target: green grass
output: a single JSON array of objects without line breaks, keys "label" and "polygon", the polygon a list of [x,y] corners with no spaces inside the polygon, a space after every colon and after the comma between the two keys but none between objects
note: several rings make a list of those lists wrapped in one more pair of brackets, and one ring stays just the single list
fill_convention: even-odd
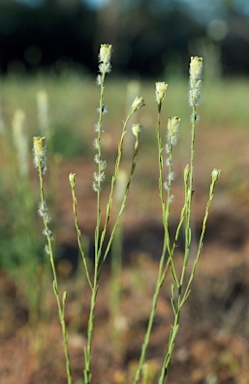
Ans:
[{"label": "green grass", "polygon": [[[92,132],[92,127],[96,119],[96,98],[98,98],[98,90],[95,84],[95,78],[81,77],[73,73],[63,78],[42,75],[34,77],[15,78],[7,77],[1,79],[0,86],[3,118],[8,127],[16,109],[21,108],[25,110],[27,115],[29,131],[35,133],[37,126],[36,99],[35,94],[43,88],[48,92],[50,116],[52,123],[64,122],[72,130],[82,134]],[[199,112],[206,125],[226,125],[246,128],[248,124],[249,114],[246,97],[249,87],[249,79],[224,79],[213,83],[205,82],[205,77],[203,81],[202,100]],[[108,126],[120,126],[120,116],[124,115],[126,108],[126,99],[127,79],[111,78],[108,81],[108,92],[105,100],[107,105],[111,106],[108,116]],[[170,95],[166,102],[165,111],[173,115],[179,114],[179,107],[181,111],[181,119],[189,121],[189,108],[186,96],[188,89],[188,78],[169,78],[161,80],[168,81]],[[155,98],[150,88],[154,86],[155,80],[142,80],[140,92],[146,101],[147,109],[144,118],[146,122],[146,114],[150,117],[146,123],[150,128],[156,113],[154,107]]]},{"label": "green grass", "polygon": [[[36,93],[42,89],[47,90],[49,106],[49,117],[53,134],[52,144],[49,150],[54,153],[58,153],[66,158],[81,156],[91,157],[93,151],[92,144],[94,137],[93,127],[96,121],[96,101],[98,97],[98,89],[93,78],[80,76],[72,72],[69,76],[60,77],[48,76],[43,75],[32,77],[17,78],[11,77],[2,78],[0,82],[0,98],[2,113],[2,117],[8,132],[15,112],[17,108],[22,108],[26,114],[26,128],[28,133],[30,150],[32,145],[32,136],[40,134],[38,130]],[[249,79],[226,79],[205,83],[204,75],[202,94],[202,102],[199,108],[200,120],[198,129],[207,130],[214,135],[212,140],[207,140],[206,144],[209,148],[207,152],[211,162],[211,167],[215,166],[217,159],[224,171],[223,180],[232,185],[239,182],[240,176],[238,170],[236,180],[227,176],[234,173],[233,169],[238,167],[234,160],[231,164],[231,155],[226,150],[221,152],[215,143],[220,140],[219,132],[227,131],[228,135],[236,137],[243,136],[248,127],[249,115],[246,95],[249,88]],[[124,116],[127,110],[126,92],[128,83],[126,79],[112,78],[108,78],[108,91],[106,95],[105,102],[109,110],[108,117],[104,123],[105,135],[104,147],[107,152],[107,161],[111,155],[119,136],[121,125],[120,116]],[[162,115],[162,124],[166,125],[168,116],[181,115],[181,131],[180,146],[175,150],[181,152],[182,162],[186,162],[189,153],[184,143],[189,138],[189,107],[186,95],[188,91],[188,81],[187,77],[161,79],[169,83],[168,95]],[[146,102],[146,107],[139,119],[143,129],[141,140],[141,145],[146,148],[139,157],[155,156],[154,147],[156,143],[154,122],[156,118],[156,112],[154,107],[155,97],[151,90],[154,85],[154,80],[141,81],[139,94],[143,95]],[[232,157],[238,159],[236,144],[231,147]],[[139,175],[143,171],[138,164]],[[198,144],[203,152],[203,145]],[[146,179],[140,182],[147,183]]]}]

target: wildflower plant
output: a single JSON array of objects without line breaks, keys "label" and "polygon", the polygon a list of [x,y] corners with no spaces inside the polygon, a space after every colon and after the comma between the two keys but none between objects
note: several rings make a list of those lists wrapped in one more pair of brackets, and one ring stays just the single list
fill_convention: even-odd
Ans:
[{"label": "wildflower plant", "polygon": [[53,279],[53,289],[57,303],[59,320],[61,325],[63,340],[65,359],[66,357],[67,384],[71,384],[72,380],[70,358],[68,348],[68,336],[66,328],[65,319],[65,314],[66,292],[63,292],[62,298],[60,297],[58,285],[57,273],[56,272],[54,255],[53,242],[53,234],[51,229],[49,225],[50,221],[50,217],[48,211],[47,205],[45,200],[44,187],[44,175],[47,169],[46,162],[46,137],[33,137],[33,153],[34,165],[38,170],[40,190],[40,201],[38,209],[38,213],[41,217],[43,221],[44,228],[43,233],[46,238],[47,243],[45,247],[45,251],[49,257],[52,273]]},{"label": "wildflower plant", "polygon": [[[95,128],[97,132],[97,137],[94,141],[94,147],[97,151],[94,160],[97,165],[97,171],[94,172],[93,179],[93,189],[96,193],[97,197],[97,203],[95,237],[94,244],[95,246],[93,278],[91,280],[82,246],[80,246],[83,262],[88,280],[89,285],[92,292],[92,296],[88,326],[88,334],[87,345],[84,352],[85,357],[84,382],[87,384],[91,383],[91,361],[92,339],[94,324],[94,318],[99,279],[103,265],[109,253],[114,237],[116,231],[129,193],[131,181],[135,170],[137,157],[140,132],[139,124],[133,129],[135,137],[135,144],[131,167],[121,204],[114,220],[113,226],[110,232],[110,236],[104,250],[104,242],[106,238],[108,226],[110,219],[113,202],[113,197],[119,173],[124,139],[127,131],[127,125],[132,115],[144,105],[144,100],[140,97],[136,97],[124,122],[120,138],[118,144],[118,152],[115,164],[114,174],[112,177],[110,191],[102,230],[101,228],[102,211],[101,210],[101,193],[102,185],[105,180],[105,174],[106,162],[103,158],[102,151],[101,137],[103,132],[103,115],[107,112],[107,108],[104,103],[104,90],[106,74],[111,71],[111,66],[110,62],[112,46],[104,44],[100,46],[99,61],[99,73],[97,77],[97,83],[100,87],[100,101],[98,109],[99,118]],[[75,191],[75,176],[70,175],[69,178],[71,185],[73,201],[73,207],[75,214],[75,224],[78,237],[78,242],[80,242],[81,236],[80,231],[78,226]]]},{"label": "wildflower plant", "polygon": [[[195,140],[195,132],[197,117],[197,107],[200,102],[200,97],[202,69],[202,58],[196,57],[191,57],[190,68],[189,99],[190,106],[192,107],[191,118],[191,138],[190,165],[185,166],[184,175],[184,189],[185,193],[183,206],[177,228],[174,237],[171,239],[169,231],[169,226],[170,206],[173,200],[172,189],[172,181],[174,180],[173,163],[173,148],[177,142],[180,119],[177,117],[169,118],[166,137],[166,144],[165,149],[166,155],[166,159],[165,163],[168,170],[165,182],[164,179],[164,168],[163,147],[160,129],[162,104],[164,100],[168,86],[164,83],[156,83],[156,100],[158,107],[158,116],[156,132],[158,145],[159,183],[159,192],[162,210],[162,218],[164,229],[164,239],[162,252],[159,264],[158,274],[147,329],[142,347],[140,358],[137,370],[135,375],[134,384],[139,382],[146,359],[146,354],[154,320],[159,295],[161,288],[164,283],[168,270],[170,271],[172,279],[171,290],[171,303],[174,319],[168,342],[168,347],[162,365],[158,384],[164,384],[170,364],[180,323],[180,316],[182,308],[190,293],[190,289],[195,273],[198,262],[201,254],[210,205],[214,196],[214,191],[215,185],[221,172],[215,168],[212,172],[212,176],[209,193],[209,198],[207,203],[203,220],[201,233],[193,265],[192,264],[190,277],[186,277],[186,269],[189,263],[189,259],[191,247],[191,217],[193,190],[194,156]],[[184,254],[180,274],[177,274],[174,259],[174,254],[180,232],[183,226],[185,241]],[[166,202],[164,196],[164,188],[166,191]]]},{"label": "wildflower plant", "polygon": [[[190,293],[191,285],[195,275],[197,265],[201,254],[210,205],[214,196],[214,189],[220,173],[217,169],[213,169],[207,204],[202,224],[202,228],[194,261],[190,266],[191,238],[192,238],[191,219],[193,188],[194,162],[195,131],[197,118],[197,107],[200,101],[200,97],[202,70],[202,58],[192,56],[190,65],[189,101],[191,108],[191,138],[190,161],[184,170],[183,177],[184,199],[178,225],[173,236],[169,230],[170,210],[174,199],[172,187],[175,176],[173,165],[173,151],[179,137],[180,118],[176,116],[168,118],[167,132],[162,139],[161,117],[162,109],[168,88],[168,84],[164,82],[157,82],[155,92],[158,111],[156,134],[158,147],[159,195],[161,204],[164,233],[163,246],[158,268],[158,273],[147,327],[133,384],[138,384],[145,371],[146,363],[146,356],[150,339],[159,296],[162,287],[169,272],[171,276],[171,287],[170,291],[173,320],[169,340],[164,342],[168,345],[162,361],[161,371],[158,378],[158,384],[164,383],[167,375],[175,345],[175,340],[179,329],[181,311]],[[93,175],[93,190],[96,194],[96,222],[94,238],[94,256],[93,267],[90,271],[89,265],[82,241],[82,234],[79,227],[77,199],[75,194],[76,180],[76,174],[70,173],[69,178],[72,195],[74,218],[78,244],[86,277],[91,293],[91,298],[87,332],[87,341],[84,350],[84,359],[83,380],[84,384],[90,384],[92,380],[92,347],[94,327],[94,321],[100,278],[103,266],[115,241],[115,235],[123,213],[136,167],[141,131],[141,125],[133,124],[131,130],[134,136],[134,145],[131,157],[130,170],[127,174],[118,206],[114,204],[116,190],[122,173],[120,167],[123,151],[123,145],[129,121],[136,111],[145,105],[143,98],[138,96],[134,99],[123,125],[120,136],[114,170],[110,183],[110,190],[106,207],[103,212],[101,201],[103,184],[105,180],[105,172],[107,165],[102,152],[102,141],[104,116],[107,112],[107,108],[104,102],[105,79],[111,70],[111,62],[112,45],[103,44],[100,48],[99,57],[99,73],[97,77],[97,84],[100,88],[98,112],[98,120],[95,126],[96,136],[94,143],[95,154],[94,159],[97,168]],[[68,384],[72,383],[70,360],[68,350],[68,337],[65,322],[65,312],[66,292],[60,297],[54,260],[53,245],[53,236],[49,226],[49,217],[44,195],[43,178],[46,168],[46,141],[44,137],[34,137],[34,163],[38,169],[40,184],[40,198],[39,213],[43,220],[48,252],[53,276],[53,284],[63,336],[66,362]],[[175,265],[175,251],[181,230],[184,234],[185,243],[180,272]],[[190,275],[185,274],[188,266],[191,271]]]}]

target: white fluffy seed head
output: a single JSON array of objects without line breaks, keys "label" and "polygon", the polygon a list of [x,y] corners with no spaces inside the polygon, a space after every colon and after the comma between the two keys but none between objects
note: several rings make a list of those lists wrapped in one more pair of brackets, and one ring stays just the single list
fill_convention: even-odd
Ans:
[{"label": "white fluffy seed head", "polygon": [[176,116],[172,117],[171,116],[168,120],[167,135],[167,144],[170,146],[174,146],[177,144],[179,129],[180,118]]},{"label": "white fluffy seed head", "polygon": [[203,63],[203,59],[199,57],[195,56],[197,57],[191,57],[189,71],[189,103],[191,107],[196,106],[200,103],[200,94],[202,83],[201,79],[202,77]]},{"label": "white fluffy seed head", "polygon": [[[111,72],[111,64],[110,62],[112,49],[112,45],[106,44],[101,44],[99,54],[99,72],[103,75],[104,75]],[[97,84],[100,85],[102,84],[103,78],[102,76],[101,76],[97,78]]]}]

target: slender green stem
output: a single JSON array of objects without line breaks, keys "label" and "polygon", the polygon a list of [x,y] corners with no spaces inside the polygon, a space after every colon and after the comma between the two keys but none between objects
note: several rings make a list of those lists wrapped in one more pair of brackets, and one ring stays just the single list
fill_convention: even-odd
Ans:
[{"label": "slender green stem", "polygon": [[73,203],[73,209],[75,226],[77,235],[77,239],[78,245],[82,260],[86,275],[87,280],[90,287],[92,290],[92,284],[87,263],[87,261],[85,253],[83,249],[82,242],[82,236],[81,231],[79,227],[78,217],[77,206],[77,199],[75,193],[75,176],[74,174],[70,174],[69,178],[71,186],[71,190]]},{"label": "slender green stem", "polygon": [[174,319],[174,323],[171,330],[169,339],[168,350],[163,363],[161,372],[158,384],[163,384],[167,375],[174,349],[175,344],[175,340],[179,329],[179,320],[180,314],[178,311]]},{"label": "slender green stem", "polygon": [[[102,78],[100,86],[100,92],[99,113],[99,117],[97,125],[97,155],[99,160],[98,163],[98,175],[101,176],[100,175],[102,171],[101,167],[102,151],[101,139],[102,133],[102,126],[103,112],[104,104],[103,100],[104,96],[104,90],[105,72],[101,74]],[[97,184],[97,191],[96,189],[97,195],[97,219],[95,233],[95,263],[98,262],[98,256],[100,230],[101,220],[101,209],[100,204],[101,188],[101,184],[100,177],[98,181]]]},{"label": "slender green stem", "polygon": [[202,224],[202,228],[198,245],[197,252],[194,263],[192,269],[190,277],[188,282],[180,305],[182,306],[186,300],[190,292],[190,287],[194,278],[197,265],[199,261],[201,254],[203,246],[203,243],[205,235],[209,213],[209,208],[212,202],[214,195],[214,189],[218,178],[216,179],[212,179],[212,181],[210,185],[209,198],[206,205],[205,213]]},{"label": "slender green stem", "polygon": [[[101,75],[98,79],[101,86],[99,109],[99,118],[97,126],[98,134],[96,144],[97,150],[97,154],[95,158],[98,165],[98,172],[94,176],[94,189],[97,193],[97,215],[95,233],[95,248],[94,273],[93,282],[91,286],[92,291],[90,312],[89,316],[87,346],[85,349],[85,366],[84,373],[85,383],[88,384],[91,382],[91,356],[92,340],[94,317],[96,301],[98,289],[98,282],[103,263],[106,257],[112,242],[115,231],[120,219],[120,216],[124,208],[125,203],[129,190],[129,185],[135,169],[134,163],[132,166],[131,176],[127,187],[122,206],[118,215],[109,241],[107,246],[108,250],[104,255],[101,263],[102,250],[110,217],[110,214],[112,206],[114,189],[120,167],[120,163],[122,156],[122,149],[124,137],[126,133],[128,121],[132,114],[141,107],[144,103],[143,99],[138,97],[134,100],[131,109],[125,122],[124,121],[121,137],[118,146],[118,153],[115,166],[115,170],[111,185],[111,189],[106,210],[106,215],[103,229],[100,236],[101,218],[101,184],[103,180],[104,173],[103,170],[105,165],[102,159],[101,135],[102,131],[102,118],[105,107],[103,102],[104,92],[104,84],[107,68],[110,68],[109,57],[110,59],[110,46],[102,45],[100,52],[101,59],[100,68]],[[135,147],[135,160],[137,155],[137,141]]]},{"label": "slender green stem", "polygon": [[185,225],[185,242],[184,259],[180,277],[179,281],[179,285],[178,300],[180,304],[181,298],[181,293],[185,275],[186,269],[188,262],[190,253],[191,237],[191,213],[192,207],[193,185],[194,158],[195,148],[194,150],[195,142],[195,133],[196,111],[196,106],[193,106],[192,111],[191,119],[192,123],[191,136],[191,145],[190,164],[188,176],[185,180],[185,205],[186,205],[184,225]]},{"label": "slender green stem", "polygon": [[150,338],[156,311],[159,294],[167,272],[169,263],[171,257],[169,257],[165,268],[165,258],[167,250],[170,256],[171,254],[170,243],[170,239],[168,225],[169,213],[170,209],[169,206],[170,186],[168,192],[168,199],[165,207],[165,204],[163,190],[163,155],[162,157],[163,148],[162,141],[160,133],[160,111],[159,109],[158,116],[156,132],[158,147],[158,154],[159,176],[159,194],[161,202],[162,210],[162,217],[164,228],[164,237],[162,253],[160,259],[159,267],[158,272],[155,289],[152,301],[152,306],[147,327],[143,343],[139,361],[134,380],[134,384],[137,384],[140,378],[143,367],[146,357],[147,350]]},{"label": "slender green stem", "polygon": [[130,189],[130,185],[132,181],[134,173],[135,172],[138,153],[139,143],[139,134],[136,139],[135,146],[135,148],[132,160],[131,168],[129,176],[123,199],[121,203],[121,205],[115,221],[105,249],[101,263],[98,275],[99,278],[104,263],[110,250],[114,235],[118,225],[120,221],[121,216],[124,210],[129,193]]},{"label": "slender green stem", "polygon": [[92,344],[92,340],[94,324],[95,309],[98,290],[97,275],[97,265],[95,262],[94,273],[94,278],[91,297],[91,301],[89,317],[88,323],[87,340],[87,345],[84,351],[85,361],[84,376],[84,380],[85,384],[89,384],[91,381],[92,376],[91,372]]},{"label": "slender green stem", "polygon": [[[68,335],[65,322],[65,310],[66,292],[63,293],[62,304],[59,296],[57,275],[54,261],[54,257],[52,241],[52,234],[49,228],[48,223],[49,220],[47,215],[43,216],[44,230],[47,240],[47,248],[50,260],[53,278],[53,288],[57,304],[58,310],[59,319],[61,326],[63,338],[63,344],[65,357],[66,361],[67,383],[70,384],[72,383],[71,366],[69,353],[68,346]],[[40,188],[41,208],[44,213],[46,210],[46,206],[44,194],[43,177],[43,166],[42,161],[39,161],[38,168]]]},{"label": "slender green stem", "polygon": [[168,372],[175,344],[175,340],[178,332],[179,327],[180,315],[181,309],[188,297],[190,293],[190,287],[194,278],[197,265],[199,261],[202,252],[203,242],[206,230],[207,222],[209,214],[209,209],[214,196],[214,189],[219,175],[217,175],[217,178],[213,178],[210,187],[209,198],[206,207],[202,225],[202,229],[200,237],[197,251],[194,263],[192,269],[191,274],[186,287],[183,295],[181,295],[181,291],[179,289],[177,301],[176,305],[174,304],[173,297],[172,298],[174,317],[174,321],[170,335],[167,354],[166,354],[161,372],[160,381],[159,379],[159,384],[163,384]]},{"label": "slender green stem", "polygon": [[[159,176],[159,184],[158,182],[159,190],[159,194],[161,202],[162,212],[162,217],[164,228],[165,235],[166,237],[167,249],[170,255],[170,240],[168,224],[170,210],[171,184],[171,181],[168,186],[167,191],[167,196],[166,205],[165,202],[164,198],[163,177],[163,171],[164,167],[163,165],[164,161],[162,153],[163,151],[163,147],[162,140],[160,132],[160,127],[161,123],[160,112],[158,112],[158,114],[156,132],[158,147],[158,154]],[[169,159],[169,172],[172,172],[172,147],[170,148]]]},{"label": "slender green stem", "polygon": [[[180,120],[178,117],[170,118],[168,126],[168,138],[166,147],[168,156],[167,160],[168,172],[168,177],[165,183],[166,187],[167,197],[166,204],[164,200],[163,189],[163,163],[162,150],[163,152],[162,140],[160,134],[160,111],[158,115],[157,134],[158,146],[159,162],[159,193],[161,201],[162,211],[162,216],[164,228],[164,244],[165,248],[162,254],[165,259],[165,253],[167,249],[168,254],[168,258],[165,267],[164,271],[161,277],[161,284],[163,284],[167,274],[169,266],[170,265],[171,274],[176,282],[177,280],[173,257],[175,248],[183,221],[183,215],[181,215],[181,219],[177,228],[173,244],[171,246],[171,241],[169,231],[169,226],[170,208],[172,200],[172,189],[171,191],[173,176],[173,147],[176,143],[178,124]],[[172,121],[176,124],[173,130],[172,125]]]},{"label": "slender green stem", "polygon": [[162,215],[163,221],[165,224],[165,204],[163,190],[163,158],[162,154],[163,150],[163,146],[161,137],[160,132],[161,119],[160,112],[158,112],[157,123],[156,132],[158,148],[158,156],[159,176],[159,182],[158,180],[159,193],[162,209]]},{"label": "slender green stem", "polygon": [[132,114],[132,110],[131,109],[123,125],[121,136],[118,143],[118,152],[116,160],[115,165],[114,173],[111,180],[111,187],[107,204],[106,211],[105,221],[103,227],[102,233],[101,234],[101,238],[98,250],[98,258],[100,259],[103,247],[103,245],[106,235],[108,224],[110,220],[111,211],[113,203],[113,196],[117,179],[118,174],[120,169],[120,165],[122,157],[123,149],[123,143],[127,130],[127,125]]},{"label": "slender green stem", "polygon": [[[113,239],[116,230],[126,203],[130,188],[130,184],[132,180],[136,166],[136,161],[138,153],[138,136],[135,145],[135,149],[132,161],[131,169],[130,174],[124,196],[120,209],[118,213],[112,230],[104,253],[101,262],[100,260],[101,254],[100,249],[98,249],[97,260],[98,262],[95,261],[94,270],[94,279],[92,289],[91,305],[89,318],[88,333],[88,346],[85,352],[85,370],[84,375],[86,384],[90,383],[91,379],[90,370],[91,348],[93,328],[94,316],[96,300],[98,289],[98,282],[101,272],[102,268],[110,249]],[[118,156],[119,160],[117,160],[115,170],[115,176],[119,168],[122,152],[123,134],[119,146],[119,152]],[[116,179],[112,181],[112,189],[114,190]],[[112,196],[113,192],[110,192],[111,198],[109,201],[110,207],[112,203]],[[101,238],[100,246],[102,251],[103,242]],[[107,230],[104,226],[103,234]],[[124,125],[126,126],[128,119]],[[107,212],[109,212],[109,208],[107,208]],[[107,226],[109,218],[106,222]]]},{"label": "slender green stem", "polygon": [[175,340],[178,332],[182,305],[182,290],[186,271],[186,267],[188,263],[190,251],[191,237],[191,225],[190,227],[192,202],[193,186],[194,157],[195,134],[196,112],[196,106],[194,105],[192,109],[191,122],[192,120],[191,139],[191,147],[190,164],[190,168],[186,175],[184,179],[185,183],[185,195],[184,212],[185,216],[184,220],[185,230],[185,245],[184,258],[180,276],[180,279],[175,282],[177,289],[177,297],[175,301],[174,296],[174,283],[172,286],[171,302],[174,315],[174,321],[170,335],[169,339],[168,348],[167,352],[165,356],[159,380],[159,384],[163,384],[168,372],[175,344]]},{"label": "slender green stem", "polygon": [[[188,262],[190,252],[191,236],[191,229],[190,225],[191,215],[192,206],[193,186],[193,178],[194,166],[195,144],[195,137],[196,115],[196,107],[195,104],[192,108],[192,112],[191,119],[192,123],[191,136],[191,147],[190,164],[188,181],[189,183],[187,193],[185,197],[186,197],[186,201],[187,207],[186,211],[185,232],[185,249],[184,262],[184,266],[186,266]],[[182,280],[184,277],[183,275]]]},{"label": "slender green stem", "polygon": [[87,339],[87,345],[84,351],[85,364],[84,371],[84,380],[85,384],[90,384],[92,375],[91,373],[92,343],[94,323],[95,309],[98,290],[98,270],[100,258],[99,246],[100,240],[101,213],[101,178],[100,176],[103,170],[101,165],[102,157],[102,147],[101,142],[102,130],[102,126],[104,103],[103,101],[104,97],[104,84],[106,72],[101,73],[100,91],[99,116],[97,127],[97,144],[98,168],[97,172],[99,177],[97,182],[96,180],[97,206],[96,216],[95,239],[95,246],[94,269],[94,274],[93,281],[90,286],[92,291],[91,298],[90,310],[88,322]]},{"label": "slender green stem", "polygon": [[115,351],[115,360],[118,361],[121,355],[120,355],[122,348],[122,341],[120,337],[119,327],[117,325],[117,321],[119,317],[120,311],[121,290],[121,286],[120,279],[122,268],[123,232],[122,223],[120,223],[113,238],[112,246],[111,250],[112,254],[111,261],[111,266],[110,289],[110,314],[112,323],[111,330],[111,336],[113,344]]}]

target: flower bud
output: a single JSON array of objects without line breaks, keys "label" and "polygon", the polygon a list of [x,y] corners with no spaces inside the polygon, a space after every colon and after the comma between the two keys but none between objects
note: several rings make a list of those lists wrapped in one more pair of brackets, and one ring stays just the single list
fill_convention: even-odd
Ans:
[{"label": "flower bud", "polygon": [[112,47],[112,45],[106,44],[101,44],[99,54],[99,62],[101,62],[105,64],[109,62],[110,62]]},{"label": "flower bud", "polygon": [[[100,46],[99,59],[99,70],[102,75],[104,75],[111,72],[111,64],[110,64],[112,45],[104,44],[103,44]],[[102,82],[102,77],[98,78],[97,83],[99,86]]]},{"label": "flower bud", "polygon": [[139,97],[137,96],[134,101],[131,108],[131,114],[135,112],[145,105],[144,99],[141,97]]},{"label": "flower bud", "polygon": [[158,103],[159,112],[160,112],[163,101],[165,97],[168,86],[168,84],[164,82],[157,82],[155,83],[156,87],[156,92],[155,90],[157,105]]},{"label": "flower bud", "polygon": [[220,175],[221,170],[219,169],[214,168],[212,172],[212,183],[216,183]]},{"label": "flower bud", "polygon": [[132,131],[134,135],[134,136],[138,137],[141,131],[141,125],[139,124],[133,124],[132,127]]},{"label": "flower bud", "polygon": [[70,173],[69,175],[69,179],[70,183],[73,188],[75,187],[75,180],[76,178],[74,173]]},{"label": "flower bud", "polygon": [[44,137],[33,137],[33,147],[34,163],[37,168],[41,166],[43,173],[45,173],[46,167],[46,138]]}]

